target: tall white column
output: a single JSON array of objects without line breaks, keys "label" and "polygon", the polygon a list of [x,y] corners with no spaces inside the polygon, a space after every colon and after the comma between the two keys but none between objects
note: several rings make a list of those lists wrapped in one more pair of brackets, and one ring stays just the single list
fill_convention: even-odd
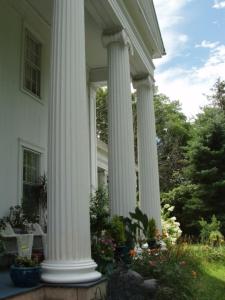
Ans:
[{"label": "tall white column", "polygon": [[53,10],[52,52],[51,61],[51,93],[49,105],[49,127],[48,166],[48,222],[47,245],[47,258],[42,265],[42,279],[47,282],[60,283],[71,283],[92,281],[100,278],[101,274],[95,271],[96,265],[91,258],[89,214],[90,183],[89,148],[89,120],[86,96],[85,44],[84,10],[84,0],[55,0]]},{"label": "tall white column", "polygon": [[91,181],[91,193],[94,194],[97,188],[98,184],[97,165],[97,145],[96,126],[96,88],[92,86],[90,87],[89,102],[89,109],[90,113],[89,117],[90,123],[90,151],[91,169],[90,173]]},{"label": "tall white column", "polygon": [[120,32],[112,35],[103,36],[103,44],[108,49],[108,102],[109,136],[109,191],[111,210],[111,215],[119,215],[128,216],[130,211],[134,211],[136,204],[136,176],[135,171],[134,148],[133,121],[132,113],[131,90],[129,56],[129,50],[132,50],[130,42],[128,37],[124,30]]},{"label": "tall white column", "polygon": [[153,91],[154,87],[153,82],[149,76],[147,78],[134,82],[134,88],[137,89],[137,115],[138,149],[139,177],[139,191],[141,206],[142,211],[146,213],[149,217],[154,218],[156,222],[157,227],[161,232],[161,215],[160,200],[159,177],[158,167],[157,146],[156,138],[155,119],[153,97]]}]

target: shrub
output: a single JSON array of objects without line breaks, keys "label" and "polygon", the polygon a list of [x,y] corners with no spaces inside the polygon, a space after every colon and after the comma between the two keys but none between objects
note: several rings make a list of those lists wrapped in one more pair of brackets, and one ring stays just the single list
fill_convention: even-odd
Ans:
[{"label": "shrub", "polygon": [[147,230],[146,237],[148,240],[152,240],[155,239],[156,233],[156,224],[154,219],[152,218],[148,220],[148,226]]},{"label": "shrub", "polygon": [[94,240],[93,238],[92,243],[92,247],[91,245],[92,251],[92,256],[95,261],[98,265],[98,270],[102,273],[107,275],[112,271],[114,263],[114,259],[115,245],[111,238],[106,237],[102,237],[102,238]]},{"label": "shrub", "polygon": [[174,206],[170,206],[169,204],[165,204],[162,209],[161,211],[162,223],[162,236],[164,241],[167,245],[168,246],[175,244],[179,237],[181,236],[182,232],[180,228],[180,223],[176,221],[176,217],[172,216],[173,217],[170,216],[172,211],[174,210]]},{"label": "shrub", "polygon": [[221,232],[219,231],[212,231],[210,234],[209,238],[209,242],[211,246],[221,246],[224,241],[224,238]]},{"label": "shrub", "polygon": [[132,258],[131,268],[146,278],[154,278],[158,280],[160,286],[158,294],[156,299],[168,299],[169,295],[174,299],[180,300],[187,299],[193,299],[194,292],[194,288],[193,284],[197,277],[199,272],[200,266],[196,258],[189,249],[189,248],[182,244],[171,247],[166,251],[162,251],[158,249],[148,250],[150,249],[143,250],[142,254],[137,254]]},{"label": "shrub", "polygon": [[209,223],[205,220],[202,218],[199,222],[201,228],[200,233],[200,238],[202,243],[207,244],[207,243],[213,245],[213,246],[217,246],[221,244],[222,243],[224,238],[220,231],[219,232],[221,223],[219,220],[218,221],[215,215],[213,215],[211,219],[211,222]]},{"label": "shrub", "polygon": [[103,187],[101,187],[96,190],[95,195],[91,196],[90,207],[90,215],[91,231],[92,235],[94,235],[98,237],[101,237],[102,231],[106,230],[108,228],[109,218],[109,210],[108,201],[109,203],[108,195],[108,191]]},{"label": "shrub", "polygon": [[125,245],[124,244],[126,240],[125,235],[125,226],[123,220],[123,218],[118,216],[115,216],[111,219],[109,233],[112,238],[115,242],[117,246]]}]

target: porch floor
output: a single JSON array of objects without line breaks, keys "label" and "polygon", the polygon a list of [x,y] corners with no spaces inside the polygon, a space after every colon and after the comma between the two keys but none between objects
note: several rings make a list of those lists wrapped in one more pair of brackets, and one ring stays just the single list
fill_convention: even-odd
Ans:
[{"label": "porch floor", "polygon": [[[35,295],[37,290],[38,296],[39,294],[38,288],[41,294],[42,288],[46,289],[45,294],[42,299],[49,299],[48,293],[49,295],[48,289],[50,289],[50,294],[55,293],[53,289],[56,289],[56,296],[60,299],[66,300],[72,298],[68,295],[68,290],[77,290],[76,294],[77,296],[73,299],[84,300],[88,300],[93,298],[93,296],[96,292],[96,288],[100,287],[105,293],[106,287],[106,278],[104,277],[95,282],[84,283],[68,284],[53,284],[41,283],[34,287],[23,288],[19,287],[15,287],[10,277],[9,270],[0,271],[0,300],[5,299],[11,299],[12,297],[21,296],[27,293],[33,292],[34,290]],[[33,299],[38,299],[40,300],[40,296],[32,298]],[[63,295],[61,298],[60,294],[60,290]],[[50,299],[55,299],[54,297]],[[27,299],[26,297],[22,299]]]},{"label": "porch floor", "polygon": [[6,299],[10,297],[22,294],[38,289],[44,285],[42,284],[40,284],[35,287],[23,288],[19,287],[15,287],[12,282],[9,274],[9,270],[5,270],[7,271],[0,271],[0,299]]}]

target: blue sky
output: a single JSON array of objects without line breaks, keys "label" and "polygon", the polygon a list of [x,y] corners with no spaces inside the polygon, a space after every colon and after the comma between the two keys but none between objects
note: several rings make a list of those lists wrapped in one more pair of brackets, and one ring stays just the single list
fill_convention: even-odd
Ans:
[{"label": "blue sky", "polygon": [[171,100],[180,100],[184,113],[190,118],[194,117],[207,102],[205,94],[210,94],[210,90],[218,77],[225,80],[225,0],[154,0],[154,2],[167,54],[166,56],[161,59],[154,60],[156,68],[155,74],[156,84],[161,92],[169,96]]}]

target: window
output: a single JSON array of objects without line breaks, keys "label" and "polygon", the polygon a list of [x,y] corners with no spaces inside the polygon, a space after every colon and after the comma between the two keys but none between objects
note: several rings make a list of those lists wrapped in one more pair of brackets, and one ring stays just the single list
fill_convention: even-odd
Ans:
[{"label": "window", "polygon": [[33,200],[35,192],[35,190],[38,184],[38,180],[40,176],[40,158],[41,154],[32,150],[24,148],[23,151],[23,200]]},{"label": "window", "polygon": [[25,30],[24,55],[24,66],[23,87],[24,89],[30,92],[37,97],[40,98],[41,94],[41,54],[42,46],[40,42],[31,34],[31,32],[26,29]]}]

